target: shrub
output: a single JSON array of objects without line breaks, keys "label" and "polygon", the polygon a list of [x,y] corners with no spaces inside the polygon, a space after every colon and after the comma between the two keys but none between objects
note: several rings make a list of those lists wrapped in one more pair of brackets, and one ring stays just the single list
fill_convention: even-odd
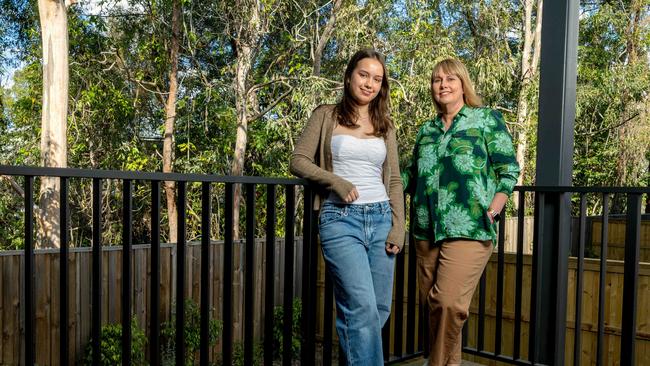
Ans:
[{"label": "shrub", "polygon": [[[294,298],[292,306],[293,308],[292,331],[292,337],[291,341],[292,349],[292,359],[299,359],[301,346],[301,330],[302,308],[302,304],[300,299]],[[283,326],[284,310],[282,306],[279,306],[274,308],[273,318],[274,316],[273,325],[274,360],[280,359],[282,355],[283,333]]]},{"label": "shrub", "polygon": [[[122,360],[122,328],[121,324],[106,324],[101,327],[101,346],[100,365],[114,365],[121,364]],[[139,327],[135,317],[131,323],[132,340],[131,347],[131,355],[132,365],[147,365],[145,358],[145,347],[147,340],[144,331]],[[87,365],[92,365],[93,356],[92,353],[92,338],[85,348],[83,362]]]},{"label": "shrub", "polygon": [[[242,342],[234,342],[232,352],[232,359],[231,366],[257,366],[263,364],[263,346],[258,342],[253,343],[253,361],[251,365],[244,365],[244,347]],[[219,366],[224,366],[223,362],[223,358],[220,352],[217,356],[217,361],[213,364]]]},{"label": "shrub", "polygon": [[[200,316],[200,309],[192,299],[185,299],[185,329],[184,327],[185,336],[186,364],[190,365],[194,364],[195,356],[200,347],[200,327],[201,323]],[[175,339],[176,331],[175,327],[176,323],[175,314],[172,314],[171,320],[162,324],[161,329],[161,335],[163,339],[163,364],[173,364],[175,359]],[[220,321],[213,319],[209,320],[209,342],[210,346],[215,346],[222,329],[222,325]]]}]

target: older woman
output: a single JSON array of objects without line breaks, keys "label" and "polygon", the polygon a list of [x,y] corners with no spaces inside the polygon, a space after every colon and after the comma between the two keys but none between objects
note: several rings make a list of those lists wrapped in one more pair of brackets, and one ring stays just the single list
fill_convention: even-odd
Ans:
[{"label": "older woman", "polygon": [[492,252],[496,237],[495,224],[517,180],[520,170],[516,160],[511,136],[500,113],[481,106],[481,101],[475,92],[466,67],[459,60],[447,59],[435,64],[431,79],[431,91],[437,115],[423,124],[418,133],[412,158],[402,175],[406,192],[410,192],[416,209],[413,226],[418,262],[420,297],[429,304],[430,350],[429,365],[461,365],[461,331],[468,314],[469,306],[478,281]]}]

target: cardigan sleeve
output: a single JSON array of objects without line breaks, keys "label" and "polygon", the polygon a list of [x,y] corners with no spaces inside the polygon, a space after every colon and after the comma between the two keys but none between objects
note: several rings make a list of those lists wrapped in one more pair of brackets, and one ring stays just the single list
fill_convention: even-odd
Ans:
[{"label": "cardigan sleeve", "polygon": [[398,246],[402,250],[404,244],[405,234],[405,220],[404,197],[402,181],[400,174],[397,143],[395,130],[391,129],[388,133],[386,140],[388,165],[390,170],[389,183],[389,196],[392,215],[392,226],[386,241],[391,244]]},{"label": "cardigan sleeve", "polygon": [[318,156],[325,120],[332,110],[326,106],[319,106],[313,112],[295,146],[291,159],[289,168],[292,173],[297,176],[311,181],[328,190],[334,191],[339,197],[344,198],[355,187],[352,183],[322,168],[318,163],[323,157]]}]

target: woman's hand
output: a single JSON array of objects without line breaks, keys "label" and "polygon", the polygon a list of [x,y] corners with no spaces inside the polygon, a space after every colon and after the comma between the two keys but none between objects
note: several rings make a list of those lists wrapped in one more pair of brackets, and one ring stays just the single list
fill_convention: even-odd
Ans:
[{"label": "woman's hand", "polygon": [[493,198],[487,210],[486,214],[489,219],[491,224],[495,223],[494,222],[494,217],[489,213],[493,211],[499,214],[503,209],[508,199],[507,195],[501,192],[497,192]]},{"label": "woman's hand", "polygon": [[346,203],[350,203],[358,199],[359,197],[358,191],[357,190],[355,186],[348,194],[345,198],[344,196],[344,200]]},{"label": "woman's hand", "polygon": [[389,254],[397,254],[400,252],[400,248],[399,247],[395,245],[390,243],[386,243],[386,252]]}]

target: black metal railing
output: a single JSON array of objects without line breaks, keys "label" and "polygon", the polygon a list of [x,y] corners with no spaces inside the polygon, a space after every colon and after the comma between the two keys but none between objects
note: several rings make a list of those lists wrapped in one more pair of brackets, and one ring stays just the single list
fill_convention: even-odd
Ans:
[{"label": "black metal railing", "polygon": [[[70,363],[69,329],[66,325],[69,319],[68,292],[68,180],[72,178],[91,179],[93,188],[92,257],[92,324],[91,329],[93,364],[100,364],[101,324],[101,286],[102,267],[101,252],[101,197],[103,180],[114,179],[123,181],[122,222],[122,282],[121,295],[122,365],[131,365],[132,276],[131,267],[133,209],[132,204],[132,186],[134,181],[148,182],[151,186],[151,270],[149,360],[152,365],[160,365],[160,318],[158,310],[160,305],[160,183],[164,181],[177,181],[178,233],[176,264],[176,303],[175,359],[178,366],[186,363],[185,315],[186,216],[187,182],[202,182],[200,313],[201,318],[200,341],[200,365],[209,365],[209,339],[210,295],[210,267],[213,259],[209,256],[210,235],[211,183],[225,183],[225,216],[222,320],[223,324],[221,361],[225,366],[233,362],[233,290],[233,208],[235,183],[245,187],[247,213],[255,213],[255,185],[265,185],[267,190],[266,224],[267,242],[266,274],[269,278],[273,277],[275,263],[273,259],[276,227],[276,186],[285,186],[286,201],[285,220],[285,266],[284,289],[284,324],[283,365],[291,364],[294,235],[295,225],[295,186],[304,186],[305,201],[303,226],[305,242],[303,249],[303,268],[295,269],[303,275],[303,337],[302,341],[303,359],[314,357],[315,341],[313,321],[315,314],[314,302],[315,294],[316,251],[310,240],[315,239],[312,226],[311,190],[303,180],[295,179],[248,177],[222,177],[192,174],[172,174],[71,169],[0,166],[0,175],[23,176],[25,184],[25,250],[24,282],[25,294],[25,365],[35,364],[34,279],[34,266],[33,183],[35,177],[54,177],[60,179],[61,229],[59,308],[61,320],[59,358],[61,366]],[[247,214],[245,244],[244,343],[244,364],[253,364],[253,301],[254,291],[253,270],[255,230],[255,214]],[[271,364],[273,353],[273,281],[266,281],[265,307],[267,316],[264,327],[264,364]]]},{"label": "black metal railing", "polygon": [[[607,269],[607,253],[609,209],[609,199],[612,194],[624,195],[626,199],[626,221],[623,302],[621,307],[622,321],[619,359],[608,363],[619,361],[621,365],[633,365],[635,361],[636,328],[638,287],[642,195],[650,193],[650,188],[621,188],[611,187],[595,188],[573,187],[515,187],[519,194],[517,219],[515,292],[514,317],[512,353],[503,353],[503,340],[504,258],[504,219],[500,223],[497,250],[497,266],[496,277],[488,280],[497,282],[495,326],[493,334],[485,334],[486,279],[484,274],[479,286],[477,326],[477,341],[475,346],[467,345],[467,334],[464,338],[463,352],[489,359],[519,365],[545,364],[541,357],[550,357],[539,353],[539,345],[542,338],[546,338],[548,334],[538,334],[539,322],[554,321],[557,327],[566,328],[567,313],[556,314],[555,319],[538,319],[540,307],[553,308],[559,300],[566,302],[566,277],[564,288],[559,290],[564,298],[555,298],[541,291],[546,279],[540,272],[540,253],[542,240],[544,235],[549,235],[558,240],[557,246],[560,250],[560,256],[564,255],[568,260],[570,248],[575,248],[576,273],[573,354],[570,358],[574,365],[581,365],[582,341],[582,302],[585,253],[585,239],[589,234],[587,226],[587,196],[600,195],[602,200],[600,264],[599,283],[597,349],[596,364],[603,365],[605,331],[605,292]],[[568,220],[578,225],[569,229],[577,232],[575,246],[572,242],[572,236],[543,231],[544,206],[540,204],[548,195],[556,195],[559,201],[569,202],[570,198],[576,196],[578,220]],[[534,196],[535,227],[533,236],[532,275],[530,292],[523,288],[524,250],[524,214],[526,210],[526,193]],[[526,296],[530,296],[528,347],[526,358],[522,351],[522,298]],[[559,359],[563,359],[565,345],[563,339],[554,339],[557,344],[551,345],[552,349],[562,353]],[[563,261],[558,259],[552,269],[557,273],[567,273],[567,268],[562,268]],[[484,340],[494,338],[494,349],[486,350]],[[563,225],[575,226],[565,222]]]},{"label": "black metal railing", "polygon": [[[233,236],[233,212],[236,184],[242,184],[246,204],[243,312],[243,364],[252,364],[254,357],[253,307],[256,284],[252,268],[255,256],[256,211],[264,211],[266,221],[265,269],[263,344],[264,365],[273,364],[273,329],[274,289],[273,278],[276,264],[274,247],[278,220],[276,209],[278,185],[285,188],[285,231],[282,364],[290,365],[292,361],[294,274],[301,277],[302,288],[301,363],[307,365],[317,364],[331,365],[337,349],[333,333],[333,292],[330,277],[325,275],[323,297],[318,295],[317,281],[319,257],[316,236],[316,223],[311,204],[312,191],[305,180],[256,177],[222,177],[196,174],[154,173],[0,166],[0,175],[24,176],[25,204],[24,321],[25,365],[35,364],[35,343],[33,186],[35,177],[59,177],[61,184],[61,203],[60,298],[60,364],[69,364],[69,329],[66,325],[69,318],[68,293],[68,182],[71,178],[92,179],[92,294],[91,299],[93,364],[99,364],[102,295],[101,290],[102,271],[101,212],[102,182],[110,178],[123,181],[122,210],[122,286],[121,290],[122,364],[130,364],[132,336],[131,327],[132,277],[131,266],[133,207],[133,182],[145,182],[151,186],[151,255],[149,339],[149,363],[160,365],[160,287],[160,184],[164,181],[177,181],[178,233],[176,264],[176,316],[175,349],[176,365],[185,363],[185,328],[186,218],[187,184],[201,182],[200,351],[200,365],[208,365],[210,354],[208,321],[210,317],[210,267],[216,258],[209,258],[212,184],[225,184],[224,203],[223,299],[222,308],[221,361],[225,366],[233,363],[233,259],[235,242]],[[640,188],[516,187],[519,194],[517,218],[514,312],[512,345],[503,344],[505,251],[504,246],[505,217],[500,223],[496,256],[496,278],[490,278],[484,273],[478,289],[478,315],[470,321],[477,322],[475,342],[470,345],[467,325],[463,337],[463,351],[468,354],[519,365],[542,364],[538,345],[547,335],[538,333],[539,307],[552,307],[557,300],[541,292],[548,284],[540,272],[540,243],[543,236],[557,234],[543,232],[544,207],[539,204],[547,196],[556,195],[560,197],[578,196],[577,242],[572,246],[571,236],[559,237],[559,248],[575,248],[577,265],[575,328],[573,364],[580,365],[582,282],[585,253],[585,238],[590,234],[586,227],[586,196],[603,195],[601,260],[607,257],[609,207],[607,198],[615,192],[626,196],[627,224],[625,256],[620,364],[633,365],[635,352],[642,194],[650,194],[650,189]],[[395,275],[395,303],[389,321],[383,330],[384,352],[388,364],[396,364],[408,359],[427,354],[426,308],[417,305],[416,258],[412,237],[408,237],[407,250],[397,255]],[[524,288],[524,217],[527,210],[525,195],[534,195],[535,225],[531,289]],[[604,344],[605,278],[608,261],[600,260],[600,292],[598,304],[598,331],[597,364],[603,364]],[[296,217],[296,187],[302,187],[302,268],[294,268]],[[496,281],[495,333],[486,330],[486,287],[489,282]],[[530,297],[528,348],[524,353],[522,341],[524,309],[522,305],[524,297]],[[256,205],[256,186],[265,186],[266,204]],[[567,314],[558,314],[553,321],[565,327]],[[324,326],[317,337],[317,317],[322,317]],[[489,350],[485,340],[494,338],[493,348]],[[556,271],[565,273],[561,266],[564,261],[558,261]],[[555,349],[565,349],[563,344],[555,344]],[[324,312],[317,313],[321,300]],[[503,351],[511,345],[512,352]]]}]

